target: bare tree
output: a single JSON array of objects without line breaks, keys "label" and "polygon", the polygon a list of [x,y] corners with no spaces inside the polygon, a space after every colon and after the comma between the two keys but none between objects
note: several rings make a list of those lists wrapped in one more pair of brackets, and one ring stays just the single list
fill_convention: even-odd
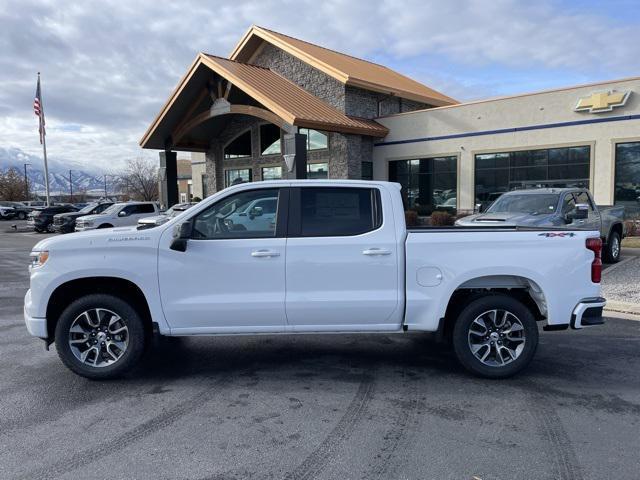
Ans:
[{"label": "bare tree", "polygon": [[150,201],[154,201],[158,199],[158,166],[152,161],[143,157],[138,157],[129,161],[125,169],[119,176],[119,187],[122,193],[126,194],[130,198],[135,200]]},{"label": "bare tree", "polygon": [[15,168],[10,168],[4,172],[0,170],[0,200],[15,201],[22,200],[25,194],[25,183],[23,175]]}]

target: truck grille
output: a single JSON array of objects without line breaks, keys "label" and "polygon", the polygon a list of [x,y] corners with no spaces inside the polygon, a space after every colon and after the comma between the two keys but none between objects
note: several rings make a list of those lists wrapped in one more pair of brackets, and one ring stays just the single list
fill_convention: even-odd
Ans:
[{"label": "truck grille", "polygon": [[62,218],[54,218],[53,223],[55,225],[59,226],[63,224],[63,222]]}]

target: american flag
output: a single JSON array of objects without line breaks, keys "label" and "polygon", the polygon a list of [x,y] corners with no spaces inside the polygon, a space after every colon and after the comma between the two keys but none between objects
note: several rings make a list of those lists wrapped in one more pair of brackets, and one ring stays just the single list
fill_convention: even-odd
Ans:
[{"label": "american flag", "polygon": [[44,115],[42,107],[41,93],[40,80],[40,76],[38,76],[37,88],[33,106],[35,115],[39,116],[39,125],[40,143],[43,144],[45,133],[45,122]]}]

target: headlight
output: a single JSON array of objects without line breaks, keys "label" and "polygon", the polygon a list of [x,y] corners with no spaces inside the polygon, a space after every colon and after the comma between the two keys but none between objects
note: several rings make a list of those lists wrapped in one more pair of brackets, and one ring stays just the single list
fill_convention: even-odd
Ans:
[{"label": "headlight", "polygon": [[82,226],[87,227],[93,226],[93,221],[87,220],[83,221],[81,223]]},{"label": "headlight", "polygon": [[30,256],[31,261],[30,266],[34,268],[43,266],[47,261],[49,257],[49,252],[45,250],[43,251],[31,251]]}]

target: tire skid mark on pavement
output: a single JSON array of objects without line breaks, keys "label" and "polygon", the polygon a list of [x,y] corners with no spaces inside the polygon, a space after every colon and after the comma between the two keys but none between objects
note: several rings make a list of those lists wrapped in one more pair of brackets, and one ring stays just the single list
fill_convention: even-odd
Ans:
[{"label": "tire skid mark on pavement", "polygon": [[359,387],[355,395],[351,401],[344,414],[333,429],[314,451],[294,470],[288,473],[284,478],[286,480],[309,480],[317,477],[324,469],[332,459],[338,450],[341,443],[351,436],[355,427],[362,419],[373,396],[375,381],[373,377],[364,373]]},{"label": "tire skid mark on pavement", "polygon": [[202,390],[186,400],[139,424],[135,427],[105,442],[98,445],[98,455],[95,446],[78,451],[74,455],[63,459],[53,464],[33,470],[18,478],[22,479],[45,478],[54,478],[90,464],[123,449],[132,444],[143,440],[150,435],[169,426],[187,414],[201,407],[207,402],[211,400],[212,392],[216,392],[229,383],[238,372],[230,373],[208,385]]},{"label": "tire skid mark on pavement", "polygon": [[537,426],[545,439],[544,445],[548,446],[549,457],[553,459],[554,471],[554,479],[561,480],[583,480],[582,472],[574,449],[570,439],[563,426],[560,418],[552,404],[539,390],[539,386],[533,381],[528,379],[521,382],[529,391],[526,402],[527,407],[534,418]]},{"label": "tire skid mark on pavement", "polygon": [[405,367],[402,372],[400,385],[395,385],[397,394],[403,400],[393,403],[395,410],[392,423],[383,436],[383,442],[382,444],[371,460],[371,464],[361,479],[365,480],[377,478],[384,479],[390,478],[389,469],[394,462],[396,453],[401,445],[406,441],[407,431],[412,426],[412,421],[416,415],[420,404],[419,399],[417,382],[408,375],[408,371]]}]

